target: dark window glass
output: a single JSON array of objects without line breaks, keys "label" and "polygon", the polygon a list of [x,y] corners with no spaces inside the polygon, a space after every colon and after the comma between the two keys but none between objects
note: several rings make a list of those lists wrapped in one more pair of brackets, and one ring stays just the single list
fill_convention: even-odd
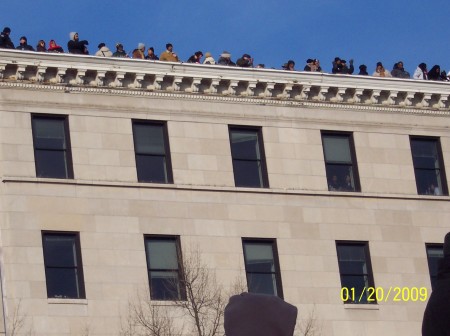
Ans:
[{"label": "dark window glass", "polygon": [[356,157],[354,151],[353,139],[351,134],[333,133],[328,133],[322,132],[322,140],[325,160],[328,188],[331,191],[360,191],[359,181],[356,162]]},{"label": "dark window glass", "polygon": [[73,178],[72,162],[70,148],[70,143],[67,117],[63,116],[51,116],[33,115],[32,120],[33,140],[34,146],[36,173],[36,177],[59,178]]},{"label": "dark window glass", "polygon": [[166,124],[149,122],[133,121],[133,128],[137,173],[139,182],[168,183],[173,183],[171,170],[170,157],[170,153],[167,134]]},{"label": "dark window glass", "polygon": [[276,249],[276,244],[274,240],[243,240],[243,244],[245,264],[247,280],[248,291],[254,293],[258,293],[278,296],[282,298],[283,297],[280,272]]},{"label": "dark window glass", "polygon": [[181,300],[185,299],[185,292],[182,281],[180,260],[181,256],[179,248],[179,242],[178,238],[168,237],[145,237],[145,243],[147,260],[148,274],[150,285],[151,298],[155,300]]},{"label": "dark window glass", "polygon": [[235,185],[241,187],[268,187],[267,169],[265,163],[261,129],[236,127],[230,127],[230,139]]},{"label": "dark window glass", "polygon": [[77,233],[43,233],[43,248],[47,289],[47,294],[49,298],[85,298],[85,293],[80,250],[79,237]]},{"label": "dark window glass", "polygon": [[443,259],[444,255],[443,248],[443,244],[426,244],[426,249],[429,269],[431,284],[432,288],[434,288],[436,283],[438,272],[438,267],[441,260]]},{"label": "dark window glass", "polygon": [[448,195],[447,187],[439,140],[434,138],[411,137],[411,148],[417,188],[418,194],[423,195]]},{"label": "dark window glass", "polygon": [[354,288],[354,301],[351,300],[352,295],[349,296],[350,300],[344,303],[375,303],[375,301],[368,302],[368,287],[374,287],[374,283],[370,260],[369,250],[367,242],[359,242],[355,243],[351,242],[336,242],[337,252],[342,288],[347,288],[351,294]]}]

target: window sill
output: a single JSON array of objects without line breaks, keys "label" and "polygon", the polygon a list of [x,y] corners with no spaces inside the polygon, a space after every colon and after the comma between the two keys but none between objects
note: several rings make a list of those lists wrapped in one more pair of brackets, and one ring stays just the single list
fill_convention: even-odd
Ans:
[{"label": "window sill", "polygon": [[377,304],[344,304],[344,308],[346,309],[363,310],[379,310],[379,305]]},{"label": "window sill", "polygon": [[88,300],[86,299],[75,299],[57,298],[48,298],[48,304],[71,304],[84,305],[88,305]]}]

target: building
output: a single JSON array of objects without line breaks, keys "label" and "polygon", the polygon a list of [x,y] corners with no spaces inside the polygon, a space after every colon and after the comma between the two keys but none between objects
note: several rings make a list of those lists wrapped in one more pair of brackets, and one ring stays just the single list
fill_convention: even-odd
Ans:
[{"label": "building", "polygon": [[[434,277],[436,256],[441,253],[444,235],[449,231],[450,205],[446,173],[450,160],[450,83],[239,68],[0,50],[0,80],[1,268],[3,327],[11,324],[18,306],[27,326],[36,335],[84,335],[85,327],[94,336],[118,335],[120,317],[124,314],[130,295],[140,286],[152,286],[152,298],[166,302],[165,280],[179,277],[176,260],[169,258],[194,243],[222,282],[227,285],[237,276],[246,274],[250,290],[279,295],[299,308],[299,319],[314,308],[324,336],[420,335],[422,316],[431,288],[430,269]],[[157,259],[162,250],[167,258]],[[367,286],[378,289],[370,294]]]}]

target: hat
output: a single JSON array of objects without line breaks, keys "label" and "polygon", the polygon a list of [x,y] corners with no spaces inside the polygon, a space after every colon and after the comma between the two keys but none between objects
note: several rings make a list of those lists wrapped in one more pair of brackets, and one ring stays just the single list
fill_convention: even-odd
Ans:
[{"label": "hat", "polygon": [[243,58],[247,57],[245,58],[250,58],[252,57],[248,54],[244,54],[243,57]]},{"label": "hat", "polygon": [[379,66],[383,66],[382,63],[383,62],[377,62],[376,66],[378,67]]},{"label": "hat", "polygon": [[195,52],[195,55],[198,56],[202,55],[203,57],[203,55],[202,51],[199,51]]},{"label": "hat", "polygon": [[145,44],[144,43],[139,43],[138,46],[137,50],[138,49],[145,49]]},{"label": "hat", "polygon": [[20,39],[20,40],[24,40],[27,41],[27,38],[25,36],[21,36]]},{"label": "hat", "polygon": [[206,52],[205,55],[206,59],[208,57],[212,57],[212,54],[210,52]]},{"label": "hat", "polygon": [[10,33],[11,31],[12,30],[8,27],[4,27],[3,32],[4,33]]},{"label": "hat", "polygon": [[117,44],[116,42],[116,46],[115,44],[116,48],[123,47],[122,43],[118,42]]},{"label": "hat", "polygon": [[106,46],[106,44],[102,42],[102,44],[101,42],[98,46],[99,49]]},{"label": "hat", "polygon": [[364,69],[365,71],[367,68],[367,66],[363,64],[359,66],[359,69],[362,70]]},{"label": "hat", "polygon": [[73,40],[75,35],[78,33],[76,32],[70,32],[70,36],[71,40]]},{"label": "hat", "polygon": [[231,56],[231,54],[227,51],[223,51],[223,52],[220,56],[224,58],[230,58]]}]

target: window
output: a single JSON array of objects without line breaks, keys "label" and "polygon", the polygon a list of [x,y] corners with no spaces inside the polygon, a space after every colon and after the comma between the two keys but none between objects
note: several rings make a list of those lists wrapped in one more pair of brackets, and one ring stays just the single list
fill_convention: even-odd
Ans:
[{"label": "window", "polygon": [[178,237],[145,236],[145,244],[151,299],[156,300],[185,300],[185,290],[183,285],[181,268],[181,255],[179,241]]},{"label": "window", "polygon": [[434,288],[437,278],[439,262],[443,259],[444,255],[443,248],[443,244],[426,244],[426,248],[430,278],[432,289]]},{"label": "window", "polygon": [[265,162],[261,128],[254,128],[233,126],[229,128],[231,149],[232,156],[235,185],[239,187],[255,187],[259,188],[268,187],[268,182],[267,171]]},{"label": "window", "polygon": [[373,295],[370,302],[368,300],[368,287],[374,287],[374,283],[369,252],[368,242],[336,242],[338,262],[339,266],[342,288],[347,288],[349,295],[343,297],[347,297],[349,299],[345,303],[375,303]]},{"label": "window", "polygon": [[271,239],[258,240],[254,239],[243,239],[243,245],[245,265],[247,280],[248,291],[252,293],[256,293],[274,295],[283,298],[280,270],[278,260],[276,241]]},{"label": "window", "polygon": [[168,183],[173,183],[169,144],[168,139],[166,123],[162,122],[148,122],[135,120],[133,123],[133,129],[135,152],[137,172],[139,182]]},{"label": "window", "polygon": [[71,158],[68,120],[66,116],[62,116],[32,115],[32,128],[35,160],[36,172],[36,177],[57,178],[69,179],[73,177],[72,158]]},{"label": "window", "polygon": [[435,138],[415,137],[410,137],[412,155],[418,194],[423,195],[448,195],[448,194],[441,148],[439,140]]},{"label": "window", "polygon": [[61,232],[57,233],[49,232],[43,232],[42,235],[47,292],[48,298],[85,298],[85,294],[83,274],[80,247],[79,237],[78,233]]},{"label": "window", "polygon": [[339,133],[335,132],[331,133],[327,132],[322,132],[322,141],[325,160],[328,189],[331,191],[360,191],[359,179],[358,175],[356,157],[354,147],[353,138],[351,134],[345,133]]}]

